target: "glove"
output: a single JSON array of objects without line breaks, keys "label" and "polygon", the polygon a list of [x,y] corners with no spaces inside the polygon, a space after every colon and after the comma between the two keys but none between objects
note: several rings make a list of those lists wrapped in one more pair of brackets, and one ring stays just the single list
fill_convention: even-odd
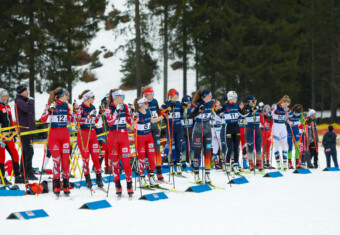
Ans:
[{"label": "glove", "polygon": [[17,140],[17,136],[14,136],[13,139],[13,140],[15,144]]},{"label": "glove", "polygon": [[135,111],[135,109],[133,104],[128,104],[128,107],[131,113],[134,113]]},{"label": "glove", "polygon": [[123,104],[118,104],[115,111],[118,113],[119,112],[123,109],[124,105],[123,107]]},{"label": "glove", "polygon": [[54,102],[50,104],[49,107],[50,110],[54,111],[55,107],[56,109],[57,103]]},{"label": "glove", "polygon": [[96,117],[97,112],[96,111],[94,108],[89,114],[90,117]]},{"label": "glove", "polygon": [[34,102],[34,98],[33,97],[29,97],[29,100],[33,100]]},{"label": "glove", "polygon": [[260,108],[264,106],[264,103],[262,102],[261,101],[258,105]]},{"label": "glove", "polygon": [[176,102],[171,102],[171,108],[174,108],[176,106]]},{"label": "glove", "polygon": [[6,144],[2,141],[0,141],[0,146],[1,148],[5,148],[6,146]]},{"label": "glove", "polygon": [[164,104],[162,104],[161,107],[163,110],[167,109],[167,106]]},{"label": "glove", "polygon": [[283,111],[288,112],[289,110],[289,108],[287,107],[283,109],[285,110]]},{"label": "glove", "polygon": [[79,105],[78,104],[74,104],[73,107],[73,111],[76,112],[77,112],[78,108],[79,110]]},{"label": "glove", "polygon": [[199,108],[199,112],[201,112],[201,114],[204,110],[204,105],[200,105]]}]

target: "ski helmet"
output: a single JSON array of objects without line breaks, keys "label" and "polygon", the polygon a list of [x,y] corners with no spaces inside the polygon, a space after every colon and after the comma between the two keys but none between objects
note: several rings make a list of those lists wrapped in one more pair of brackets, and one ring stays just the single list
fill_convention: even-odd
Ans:
[{"label": "ski helmet", "polygon": [[227,93],[227,97],[229,101],[230,100],[234,98],[236,98],[237,100],[238,97],[236,92],[234,91],[230,91]]}]

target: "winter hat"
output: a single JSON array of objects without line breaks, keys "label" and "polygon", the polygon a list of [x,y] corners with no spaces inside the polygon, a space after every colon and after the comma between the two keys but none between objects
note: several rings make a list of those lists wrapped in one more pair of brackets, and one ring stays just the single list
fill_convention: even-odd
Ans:
[{"label": "winter hat", "polygon": [[333,132],[334,129],[332,125],[330,125],[329,127],[328,125],[328,130],[331,132]]},{"label": "winter hat", "polygon": [[28,89],[27,88],[25,85],[19,85],[16,90],[17,90],[17,93],[20,94]]},{"label": "winter hat", "polygon": [[316,111],[314,109],[310,109],[308,113],[308,117],[310,117],[314,114],[316,114]]},{"label": "winter hat", "polygon": [[179,95],[179,92],[175,89],[171,89],[168,93],[168,95],[169,99],[173,97],[175,95]]},{"label": "winter hat", "polygon": [[191,103],[192,99],[189,95],[185,95],[182,99],[182,103],[189,104]]},{"label": "winter hat", "polygon": [[250,101],[256,100],[256,99],[253,95],[249,95],[247,98],[248,103]]},{"label": "winter hat", "polygon": [[83,97],[83,101],[84,101],[90,98],[94,98],[95,96],[93,92],[91,91],[86,92],[88,93],[83,94],[82,99]]},{"label": "winter hat", "polygon": [[149,87],[143,91],[143,96],[145,96],[145,97],[151,94],[152,96],[154,93],[154,89],[153,91],[152,87]]},{"label": "winter hat", "polygon": [[234,91],[230,91],[227,93],[227,97],[229,101],[230,100],[234,98],[236,98],[237,100],[238,97],[236,92]]},{"label": "winter hat", "polygon": [[56,91],[55,98],[58,99],[63,96],[67,93],[67,90],[65,88],[61,88],[57,93]]},{"label": "winter hat", "polygon": [[211,94],[210,90],[206,89],[205,90],[204,89],[200,95],[200,96],[203,100],[206,96],[212,96],[212,92]]},{"label": "winter hat", "polygon": [[137,100],[137,104],[140,106],[144,104],[147,104],[148,102],[148,100],[144,97],[141,98]]},{"label": "winter hat", "polygon": [[8,93],[6,89],[2,88],[0,88],[0,99],[2,96],[6,96],[4,95],[8,96]]},{"label": "winter hat", "polygon": [[125,99],[125,94],[123,90],[119,89],[120,90],[116,90],[116,91],[112,93],[112,97],[113,99],[119,96],[122,96],[123,99]]}]

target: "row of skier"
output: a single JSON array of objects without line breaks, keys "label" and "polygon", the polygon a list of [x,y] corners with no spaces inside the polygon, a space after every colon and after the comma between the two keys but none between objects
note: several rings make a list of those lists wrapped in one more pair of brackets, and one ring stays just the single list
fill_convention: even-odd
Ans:
[{"label": "row of skier", "polygon": [[[305,148],[313,149],[313,142],[318,143],[315,122],[315,110],[309,110],[307,117],[303,115],[302,105],[295,105],[291,110],[287,109],[291,102],[288,96],[284,96],[278,103],[270,106],[257,103],[255,96],[248,96],[245,104],[238,102],[237,92],[231,91],[225,96],[223,104],[213,99],[210,91],[206,89],[197,91],[193,98],[185,96],[179,102],[179,92],[175,89],[171,89],[168,93],[168,100],[163,105],[159,106],[151,87],[145,87],[143,91],[143,96],[135,99],[134,105],[128,105],[124,103],[125,95],[121,89],[112,89],[103,100],[98,112],[93,104],[95,96],[91,90],[85,90],[78,98],[83,100],[82,104],[70,106],[67,102],[69,97],[66,89],[58,88],[51,93],[41,120],[50,124],[48,139],[48,146],[53,159],[53,189],[56,194],[60,194],[60,166],[62,166],[63,186],[64,193],[69,194],[70,160],[70,139],[67,127],[68,122],[78,124],[77,143],[81,153],[84,165],[83,170],[87,184],[91,187],[89,160],[91,156],[96,174],[97,185],[103,188],[99,152],[104,153],[105,163],[105,170],[113,173],[117,194],[121,194],[122,188],[120,181],[120,160],[124,169],[127,183],[127,190],[129,194],[133,194],[132,183],[132,171],[130,161],[131,157],[128,123],[134,134],[134,143],[137,149],[138,171],[140,177],[145,183],[145,165],[147,169],[150,186],[156,186],[158,182],[164,180],[162,173],[161,143],[160,138],[162,125],[166,123],[166,135],[169,147],[168,162],[171,173],[181,174],[183,162],[188,162],[193,170],[196,183],[201,183],[198,166],[203,165],[205,169],[205,182],[210,183],[210,171],[212,155],[215,163],[223,167],[227,171],[239,172],[239,147],[241,142],[244,169],[249,161],[250,170],[254,170],[256,163],[260,171],[264,165],[269,167],[271,139],[274,139],[275,155],[278,168],[287,169],[287,152],[289,160],[289,166],[292,167],[292,155],[290,150],[295,146],[296,167],[301,167],[301,151]],[[315,144],[314,164],[317,168],[317,145]],[[97,137],[98,133],[109,131],[104,137]],[[282,163],[280,157],[280,141],[282,150]],[[288,141],[287,147],[287,137],[291,136],[293,141]],[[233,164],[230,162],[233,154]],[[308,122],[307,129],[304,121]],[[305,136],[302,142],[301,136]],[[223,148],[225,141],[227,146]],[[156,170],[157,180],[154,174]]]}]

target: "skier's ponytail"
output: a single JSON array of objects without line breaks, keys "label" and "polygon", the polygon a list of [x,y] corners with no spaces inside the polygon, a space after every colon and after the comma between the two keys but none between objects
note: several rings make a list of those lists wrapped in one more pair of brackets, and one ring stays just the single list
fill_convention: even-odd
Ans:
[{"label": "skier's ponytail", "polygon": [[138,110],[140,106],[138,105],[137,101],[143,97],[138,97],[140,98],[136,98],[134,101],[134,105],[136,112]]},{"label": "skier's ponytail", "polygon": [[118,90],[119,89],[111,89],[109,93],[108,100],[108,105],[110,105],[113,101],[112,93]]},{"label": "skier's ponytail", "polygon": [[91,90],[87,89],[83,91],[78,97],[79,101],[80,100],[84,97],[82,96]]},{"label": "skier's ponytail", "polygon": [[289,103],[290,104],[291,104],[291,100],[289,96],[288,95],[284,95],[281,99],[277,104],[281,104],[285,102]]},{"label": "skier's ponytail", "polygon": [[50,92],[50,95],[48,99],[48,105],[49,105],[57,100],[55,99],[56,97],[56,93],[62,89],[63,88],[59,87],[58,88]]},{"label": "skier's ponytail", "polygon": [[294,111],[301,112],[302,114],[303,110],[303,106],[300,104],[295,104],[292,109],[292,111]]},{"label": "skier's ponytail", "polygon": [[200,99],[201,101],[201,94],[203,91],[203,89],[199,90],[198,90],[195,94],[192,100],[193,105],[195,105]]}]

